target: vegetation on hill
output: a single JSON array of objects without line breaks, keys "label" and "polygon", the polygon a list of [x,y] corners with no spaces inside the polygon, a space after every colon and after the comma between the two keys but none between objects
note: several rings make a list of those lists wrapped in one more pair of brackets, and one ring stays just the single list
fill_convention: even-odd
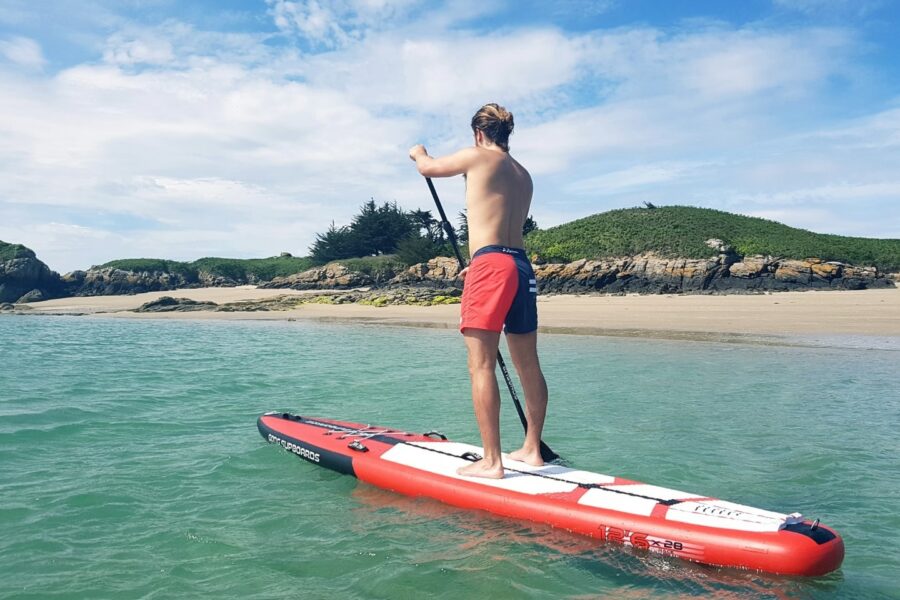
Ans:
[{"label": "vegetation on hill", "polygon": [[391,254],[387,255],[360,257],[344,259],[335,262],[339,263],[351,271],[356,272],[363,273],[371,277],[376,281],[383,281],[391,278],[409,265],[405,262],[399,259],[397,255]]},{"label": "vegetation on hill", "polygon": [[680,206],[612,210],[544,230],[534,231],[526,237],[528,253],[535,253],[545,260],[567,262],[583,258],[626,256],[649,252],[671,257],[704,258],[716,253],[704,243],[714,237],[728,243],[740,255],[767,255],[794,259],[815,258],[840,261],[857,265],[871,265],[887,271],[900,271],[900,240],[863,238],[814,233],[761,218],[749,217],[711,209]]},{"label": "vegetation on hill", "polygon": [[142,271],[178,274],[189,280],[196,280],[201,272],[206,272],[216,277],[224,277],[238,281],[247,280],[251,275],[261,280],[270,280],[275,277],[286,276],[304,271],[313,266],[313,261],[307,257],[280,256],[260,259],[234,259],[209,257],[190,262],[184,262],[159,259],[125,259],[110,261],[97,268],[115,268],[128,271],[138,272]]},{"label": "vegetation on hill", "polygon": [[31,258],[36,256],[33,251],[25,246],[20,244],[14,244],[0,241],[0,262],[20,258]]}]

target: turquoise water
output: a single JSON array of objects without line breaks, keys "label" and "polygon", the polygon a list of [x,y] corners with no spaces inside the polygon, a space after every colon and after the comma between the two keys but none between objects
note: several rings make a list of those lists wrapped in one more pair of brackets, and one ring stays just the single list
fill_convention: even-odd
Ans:
[{"label": "turquoise water", "polygon": [[[361,421],[418,431],[436,428],[461,441],[476,441],[461,339],[454,331],[295,322],[161,321],[5,316],[0,327],[0,598],[513,598],[900,598],[900,473],[898,352],[884,349],[766,346],[545,335],[540,347],[553,403],[545,439],[573,465],[785,512],[799,511],[833,526],[844,536],[848,555],[840,572],[816,579],[774,577],[711,568],[609,546],[544,527],[394,495],[316,467],[264,442],[254,426],[257,415],[270,409]],[[510,448],[521,436],[510,403],[504,406],[504,442]]]}]

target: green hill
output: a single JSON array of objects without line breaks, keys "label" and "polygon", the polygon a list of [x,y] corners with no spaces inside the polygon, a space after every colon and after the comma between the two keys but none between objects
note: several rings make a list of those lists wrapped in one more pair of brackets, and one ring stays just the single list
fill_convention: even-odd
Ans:
[{"label": "green hill", "polygon": [[32,258],[36,256],[33,251],[25,246],[20,244],[12,244],[0,240],[0,262],[20,258]]},{"label": "green hill", "polygon": [[731,245],[741,256],[760,254],[793,259],[817,258],[840,261],[861,266],[875,266],[884,271],[900,271],[900,240],[863,238],[814,233],[761,218],[749,217],[716,210],[682,206],[623,209],[601,213],[548,229],[533,232],[526,237],[528,253],[536,253],[545,260],[556,262],[569,262],[577,259],[635,255],[644,252],[651,252],[670,257],[703,258],[716,254],[704,242],[716,237]]},{"label": "green hill", "polygon": [[130,271],[143,271],[179,274],[188,279],[196,279],[200,271],[207,272],[214,276],[226,277],[238,281],[244,281],[251,275],[265,281],[281,276],[286,276],[304,271],[312,267],[315,263],[307,257],[283,256],[259,259],[236,259],[209,257],[189,262],[184,262],[161,259],[121,259],[111,261],[93,268],[114,268]]}]

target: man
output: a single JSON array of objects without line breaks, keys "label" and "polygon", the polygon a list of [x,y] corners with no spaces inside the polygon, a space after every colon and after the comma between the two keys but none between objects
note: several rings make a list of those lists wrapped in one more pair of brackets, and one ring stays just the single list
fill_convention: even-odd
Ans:
[{"label": "man", "polygon": [[522,448],[509,454],[510,458],[536,466],[542,465],[540,443],[548,397],[547,386],[539,364],[536,346],[537,336],[536,279],[524,250],[523,226],[529,212],[533,189],[532,180],[526,169],[509,154],[508,138],[514,127],[513,115],[497,104],[485,104],[471,120],[475,145],[444,157],[431,158],[422,145],[414,146],[408,154],[425,177],[449,177],[462,174],[466,179],[466,198],[471,264],[459,274],[464,280],[460,327],[467,347],[474,408],[484,448],[484,458],[458,469],[460,475],[491,478],[503,478],[499,428],[500,395],[495,371],[500,333],[504,326],[510,353],[525,393],[528,429]]}]

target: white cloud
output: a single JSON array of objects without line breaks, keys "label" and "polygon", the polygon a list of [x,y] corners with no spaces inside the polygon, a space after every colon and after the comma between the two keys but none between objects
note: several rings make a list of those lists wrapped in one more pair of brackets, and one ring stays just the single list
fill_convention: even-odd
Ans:
[{"label": "white cloud", "polygon": [[125,65],[142,64],[152,64],[161,65],[171,62],[174,58],[173,47],[167,39],[152,38],[136,39],[118,34],[111,37],[104,52],[104,60],[108,62]]},{"label": "white cloud", "polygon": [[793,205],[807,203],[811,201],[828,204],[844,204],[848,201],[861,202],[900,198],[900,180],[877,182],[838,182],[811,188],[804,188],[781,191],[773,193],[749,195],[741,199],[759,204]]},{"label": "white cloud", "polygon": [[837,16],[845,14],[864,16],[878,10],[886,3],[882,0],[773,0],[774,5],[781,8],[810,15],[822,15]]},{"label": "white cloud", "polygon": [[[472,112],[485,101],[501,101],[517,114],[512,152],[532,170],[539,188],[534,212],[542,226],[641,201],[689,203],[744,212],[784,211],[791,224],[840,233],[844,223],[881,232],[898,212],[885,205],[895,188],[900,159],[885,150],[900,141],[900,111],[894,109],[828,126],[796,126],[791,114],[823,99],[822,88],[835,76],[852,78],[857,39],[844,29],[731,29],[717,25],[667,32],[643,26],[575,33],[549,28],[502,28],[486,34],[457,27],[466,18],[496,10],[493,2],[469,2],[467,10],[435,8],[427,3],[362,0],[330,3],[271,1],[268,7],[282,34],[205,32],[172,20],[150,27],[117,23],[100,48],[104,57],[36,78],[0,64],[0,115],[16,115],[0,122],[0,239],[28,243],[54,268],[67,270],[130,255],[191,259],[204,255],[263,256],[286,250],[300,255],[332,220],[345,224],[365,199],[398,200],[404,208],[431,208],[431,199],[405,153],[410,144],[424,140],[435,154],[471,143],[468,122]],[[462,209],[463,183],[458,180],[437,183],[449,214]],[[306,44],[283,43],[301,37]]]},{"label": "white cloud", "polygon": [[601,175],[577,180],[565,187],[566,191],[573,194],[582,195],[606,195],[619,194],[624,191],[656,184],[666,183],[686,176],[707,165],[704,163],[654,163],[656,164],[636,165],[624,169],[608,172]]},{"label": "white cloud", "polygon": [[401,19],[404,15],[418,0],[267,0],[271,14],[277,27],[284,33],[297,36],[312,44],[331,48],[345,45],[355,40],[361,39],[372,30],[381,28],[392,22]]},{"label": "white cloud", "polygon": [[0,39],[0,53],[9,61],[21,67],[34,70],[39,70],[43,68],[46,63],[41,47],[35,40],[20,36],[16,36],[5,39]]}]

